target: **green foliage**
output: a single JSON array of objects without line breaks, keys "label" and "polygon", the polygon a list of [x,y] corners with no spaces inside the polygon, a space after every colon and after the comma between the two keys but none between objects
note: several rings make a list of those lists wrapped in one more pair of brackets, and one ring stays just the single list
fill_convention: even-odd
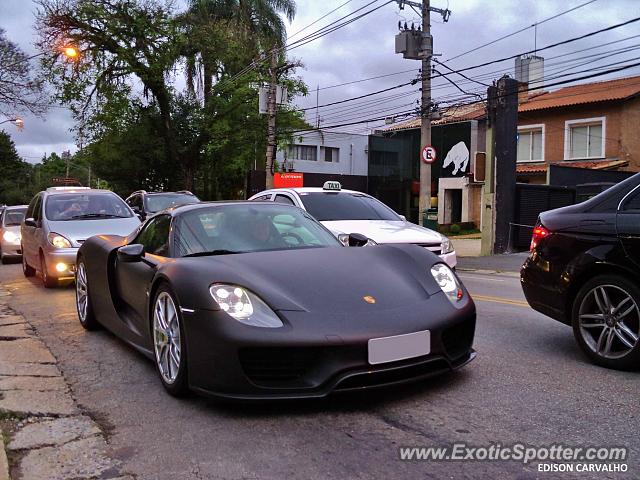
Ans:
[{"label": "green foliage", "polygon": [[[253,71],[245,72],[246,66],[275,46],[284,44],[285,28],[279,13],[291,20],[295,14],[295,1],[288,0],[190,0],[185,11],[175,11],[175,2],[159,0],[39,0],[38,25],[40,49],[68,42],[79,47],[80,61],[68,62],[58,52],[45,56],[43,64],[61,102],[71,107],[78,123],[77,135],[84,147],[73,159],[91,165],[94,177],[106,180],[116,192],[124,196],[137,189],[191,189],[206,199],[242,197],[247,169],[264,166],[266,119],[258,114],[257,86],[268,78],[267,66],[258,61]],[[299,113],[282,109],[278,116],[278,128],[281,138],[286,138],[285,131],[306,126]],[[307,92],[304,83],[285,69],[278,81],[287,86],[290,96]],[[186,80],[185,89],[178,89],[175,78],[183,73]]]},{"label": "green foliage", "polygon": [[461,229],[460,225],[456,224],[452,224],[449,228],[449,231],[453,234],[459,234],[461,230]]},{"label": "green foliage", "polygon": [[32,195],[32,183],[33,173],[32,166],[20,158],[15,148],[15,144],[6,132],[0,130],[0,204],[14,205],[28,203]]}]

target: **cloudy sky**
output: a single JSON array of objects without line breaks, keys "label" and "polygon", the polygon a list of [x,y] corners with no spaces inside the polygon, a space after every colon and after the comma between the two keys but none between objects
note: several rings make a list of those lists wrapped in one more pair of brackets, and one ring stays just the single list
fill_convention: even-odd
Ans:
[{"label": "cloudy sky", "polygon": [[[452,13],[448,23],[443,23],[437,14],[432,14],[432,31],[437,58],[453,69],[459,69],[531,50],[584,34],[640,16],[640,0],[596,0],[574,11],[538,25],[536,36],[533,27],[509,38],[454,59],[458,55],[589,1],[579,0],[432,0],[432,6],[451,9]],[[394,37],[398,30],[398,21],[417,24],[420,18],[408,5],[401,11],[397,4],[379,0],[356,15],[380,6],[378,10],[351,24],[317,40],[291,50],[289,56],[300,60],[305,66],[298,71],[312,91],[310,96],[294,99],[299,108],[315,107],[317,86],[320,105],[362,95],[404,83],[415,77],[419,63],[394,54]],[[640,38],[628,38],[640,34],[639,22],[612,31],[538,53],[546,59],[545,76],[550,83],[588,74],[576,72],[597,71],[637,62],[640,55]],[[53,106],[42,120],[25,115],[25,129],[21,132],[11,125],[6,129],[12,136],[22,157],[34,163],[45,153],[76,149],[72,132],[73,120],[66,109]],[[408,112],[413,108],[418,97],[417,86],[408,86],[360,100],[320,109],[321,126],[337,125]],[[289,28],[290,44],[368,4],[372,0],[298,0],[298,14]],[[0,26],[6,30],[8,38],[17,43],[29,54],[35,53],[33,23],[35,4],[30,0],[0,0]],[[506,73],[513,75],[513,60],[465,72],[466,76],[481,83],[488,83]],[[461,92],[441,78],[433,82],[435,101],[465,101]],[[485,92],[486,87],[457,75],[450,77],[466,92]],[[344,130],[362,133],[383,122],[378,121],[349,127]],[[614,77],[640,75],[640,67],[609,75]],[[316,123],[315,108],[306,112],[309,122]],[[337,7],[336,11],[311,27],[306,27]],[[365,82],[358,80],[385,75]],[[444,73],[445,67],[435,65]]]}]

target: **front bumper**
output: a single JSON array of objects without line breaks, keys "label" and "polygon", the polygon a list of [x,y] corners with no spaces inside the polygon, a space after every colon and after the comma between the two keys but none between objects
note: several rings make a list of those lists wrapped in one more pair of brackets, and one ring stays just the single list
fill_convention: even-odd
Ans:
[{"label": "front bumper", "polygon": [[[65,248],[46,251],[44,252],[48,275],[53,278],[57,278],[61,280],[75,278],[75,270],[78,248]],[[66,267],[64,270],[58,270],[57,266],[60,264]]]},{"label": "front bumper", "polygon": [[[280,312],[286,327],[272,330],[242,325],[221,312],[202,310],[184,314],[189,355],[189,378],[191,389],[210,396],[239,399],[283,399],[324,397],[334,392],[359,390],[382,387],[421,380],[430,376],[457,369],[470,362],[475,356],[472,346],[475,328],[475,307],[470,299],[465,307],[455,312],[443,293],[441,298],[431,298],[429,310],[422,310],[418,316],[413,309],[397,309],[393,312],[380,311],[367,317],[365,328],[351,329],[350,333],[339,335],[327,329],[326,325],[338,323],[307,312]],[[426,329],[431,332],[431,349],[428,355],[405,360],[375,365],[368,364],[368,339],[401,334]],[[335,314],[344,323],[345,331],[355,322],[349,315]],[[401,315],[412,315],[414,319],[402,323],[404,329],[397,326]]]},{"label": "front bumper", "polygon": [[3,257],[18,257],[22,255],[22,252],[20,244],[20,240],[19,238],[14,242],[8,242],[0,237],[0,249]]}]

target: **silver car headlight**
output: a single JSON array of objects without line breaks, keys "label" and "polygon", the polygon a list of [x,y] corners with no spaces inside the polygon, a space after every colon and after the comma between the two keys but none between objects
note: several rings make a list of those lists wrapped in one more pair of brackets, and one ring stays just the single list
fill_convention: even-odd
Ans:
[{"label": "silver car headlight", "polygon": [[454,305],[463,299],[464,295],[462,287],[450,267],[442,263],[437,263],[431,267],[431,274],[441,289],[447,296]]},{"label": "silver car headlight", "polygon": [[47,237],[50,244],[57,248],[69,248],[72,246],[70,241],[64,236],[54,232],[50,232]]},{"label": "silver car headlight", "polygon": [[230,316],[241,323],[252,326],[268,328],[275,328],[282,327],[283,323],[268,305],[253,293],[241,287],[235,285],[221,284],[213,284],[210,288],[210,292],[213,298],[221,309]]},{"label": "silver car headlight", "polygon": [[17,234],[11,231],[6,230],[3,235],[3,239],[7,242],[12,243],[20,240],[20,234]]},{"label": "silver car headlight", "polygon": [[446,254],[454,252],[454,248],[453,244],[449,238],[445,236],[442,236],[441,249],[441,254]]},{"label": "silver car headlight", "polygon": [[[348,247],[349,245],[349,234],[343,234],[338,234],[337,238],[344,246]],[[374,246],[379,244],[370,238],[369,238],[367,242],[364,246]]]}]

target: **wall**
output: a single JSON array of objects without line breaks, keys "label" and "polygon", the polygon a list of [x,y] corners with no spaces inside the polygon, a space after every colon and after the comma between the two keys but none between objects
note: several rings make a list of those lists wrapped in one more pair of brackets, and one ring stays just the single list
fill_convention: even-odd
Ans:
[{"label": "wall", "polygon": [[[602,102],[597,104],[579,105],[554,109],[550,109],[528,112],[518,112],[518,125],[545,124],[545,133],[544,146],[546,163],[563,161],[565,145],[565,121],[606,116],[605,139],[605,157],[612,159],[626,159],[624,152],[625,148],[621,145],[621,124],[625,108],[620,102]],[[632,118],[638,115],[637,110],[634,115],[631,105],[634,102],[636,111],[638,106],[637,100],[628,104],[628,117]],[[628,131],[633,124],[624,122]],[[625,137],[633,136],[630,131]],[[626,141],[632,141],[629,137]]]},{"label": "wall", "polygon": [[[317,161],[306,161],[293,159],[294,170],[298,172],[343,175],[353,175],[366,176],[368,172],[368,136],[347,133],[323,131],[304,132],[294,136],[294,144],[313,145],[317,147]],[[339,162],[326,162],[321,155],[320,146],[339,148]],[[285,151],[278,150],[276,157],[279,165],[283,166]]]}]

